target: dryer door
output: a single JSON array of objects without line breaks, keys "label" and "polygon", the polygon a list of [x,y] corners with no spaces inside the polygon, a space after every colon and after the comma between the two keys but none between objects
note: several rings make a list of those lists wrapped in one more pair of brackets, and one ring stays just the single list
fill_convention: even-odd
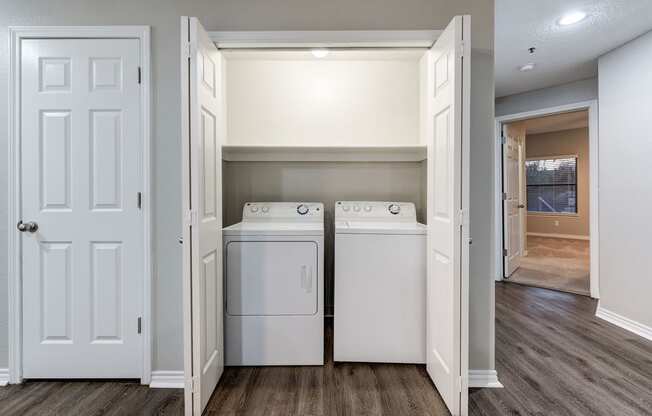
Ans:
[{"label": "dryer door", "polygon": [[237,316],[313,315],[318,311],[317,290],[317,272],[318,248],[316,242],[308,241],[232,241],[227,243],[226,252],[226,272],[227,314]]}]

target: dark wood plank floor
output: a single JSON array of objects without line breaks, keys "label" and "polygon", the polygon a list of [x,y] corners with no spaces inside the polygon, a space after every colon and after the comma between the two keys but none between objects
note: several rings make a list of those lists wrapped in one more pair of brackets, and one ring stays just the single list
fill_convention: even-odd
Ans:
[{"label": "dark wood plank floor", "polygon": [[[586,297],[506,283],[496,285],[496,365],[504,389],[477,389],[470,392],[470,414],[483,416],[506,415],[652,415],[652,343],[594,317],[596,302]],[[228,368],[207,409],[207,415],[392,415],[444,415],[448,414],[427,376],[423,366],[351,364],[334,364],[329,360],[325,367]],[[181,390],[149,389],[136,383],[114,382],[27,382],[22,385],[0,388],[0,415],[182,415],[183,395]],[[327,357],[331,357],[331,331],[327,330]]]}]

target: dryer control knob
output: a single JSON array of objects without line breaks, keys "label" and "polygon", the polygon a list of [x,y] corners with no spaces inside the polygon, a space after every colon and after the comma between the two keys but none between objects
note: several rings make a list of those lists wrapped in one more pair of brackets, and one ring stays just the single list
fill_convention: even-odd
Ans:
[{"label": "dryer control knob", "polygon": [[354,207],[353,205],[353,209],[355,212],[359,212],[361,210],[360,206],[356,205]]},{"label": "dryer control knob", "polygon": [[342,205],[342,209],[344,212],[348,212],[350,209],[350,207],[348,205],[344,205],[343,207]]},{"label": "dryer control knob", "polygon": [[365,211],[367,212],[371,212],[372,210],[372,206],[370,205],[366,205],[364,208]]},{"label": "dryer control knob", "polygon": [[254,213],[258,212],[259,208],[257,206],[253,205],[250,207],[250,211],[253,213]]},{"label": "dryer control knob", "polygon": [[304,215],[308,213],[309,211],[309,207],[304,204],[299,204],[301,205],[297,206],[297,213],[301,215]]},{"label": "dryer control knob", "polygon": [[269,211],[269,207],[267,206],[263,206],[261,210],[264,213],[268,213]]},{"label": "dryer control knob", "polygon": [[388,208],[388,209],[391,214],[396,215],[400,213],[400,205],[396,204],[390,204]]}]

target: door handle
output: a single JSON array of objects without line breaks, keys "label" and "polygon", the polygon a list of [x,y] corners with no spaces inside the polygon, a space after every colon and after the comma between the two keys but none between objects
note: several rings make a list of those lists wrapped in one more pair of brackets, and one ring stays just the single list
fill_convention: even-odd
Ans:
[{"label": "door handle", "polygon": [[521,209],[525,208],[525,205],[524,204],[520,204],[519,203],[518,208]]},{"label": "door handle", "polygon": [[23,232],[35,233],[38,229],[38,224],[35,222],[30,222],[24,223],[22,220],[17,223],[17,227],[18,231]]},{"label": "door handle", "polygon": [[312,267],[310,267],[303,265],[305,266],[301,266],[301,288],[305,290],[307,294],[312,292],[312,278],[313,280],[312,271]]}]

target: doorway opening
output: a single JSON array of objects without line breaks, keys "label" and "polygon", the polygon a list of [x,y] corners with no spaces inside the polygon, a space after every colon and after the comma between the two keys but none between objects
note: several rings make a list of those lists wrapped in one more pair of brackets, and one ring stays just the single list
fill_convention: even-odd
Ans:
[{"label": "doorway opening", "polygon": [[500,241],[500,262],[497,266],[499,280],[594,297],[598,298],[597,217],[597,132],[592,103],[585,103],[575,106],[503,117],[497,120],[499,139],[500,175],[498,219],[500,223],[498,230]]}]

